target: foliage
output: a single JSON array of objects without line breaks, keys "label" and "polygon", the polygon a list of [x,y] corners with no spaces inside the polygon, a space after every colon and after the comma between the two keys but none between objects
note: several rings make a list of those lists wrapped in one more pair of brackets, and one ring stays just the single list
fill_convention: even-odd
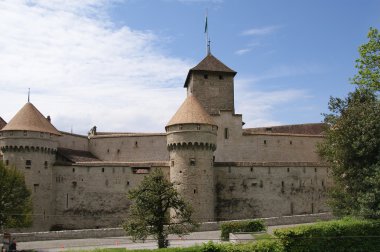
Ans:
[{"label": "foliage", "polygon": [[358,74],[352,79],[352,83],[375,90],[380,91],[380,34],[378,30],[374,28],[370,28],[368,35],[369,41],[365,44],[359,47],[360,58],[356,60],[356,67],[358,70]]},{"label": "foliage", "polygon": [[307,225],[283,229],[277,229],[274,233],[280,240],[284,247],[284,251],[290,251],[294,252],[303,251],[380,251],[380,241],[379,237],[380,233],[380,220],[371,220],[349,219],[347,218],[342,220],[322,222],[312,225]]},{"label": "foliage", "polygon": [[[161,248],[167,247],[167,236],[171,233],[181,235],[185,234],[194,229],[196,225],[191,218],[192,211],[189,205],[183,200],[170,182],[166,180],[162,171],[157,169],[143,179],[141,183],[136,189],[129,191],[129,198],[134,201],[130,211],[130,215],[125,224],[124,227],[128,235],[132,236],[133,240],[145,240],[148,235],[153,235],[158,241],[158,247]],[[171,210],[172,218],[170,216],[169,212]]]},{"label": "foliage", "polygon": [[221,224],[221,239],[224,240],[229,240],[229,233],[238,232],[252,232],[265,231],[266,227],[263,221],[261,220],[252,220],[248,221],[240,221],[226,222]]},{"label": "foliage", "polygon": [[23,174],[18,171],[14,168],[5,167],[1,161],[0,164],[0,228],[4,228],[25,227],[31,225],[31,210],[32,212],[30,193],[25,184],[25,180]]},{"label": "foliage", "polygon": [[330,164],[334,181],[334,185],[330,193],[330,205],[336,215],[342,216],[346,215],[363,216],[367,218],[380,218],[380,102],[375,90],[380,90],[379,82],[380,78],[379,66],[380,36],[376,29],[371,28],[369,34],[370,41],[360,47],[361,58],[357,60],[358,73],[352,82],[361,86],[353,92],[349,93],[347,98],[330,98],[329,106],[330,114],[325,115],[325,122],[327,126],[325,133],[325,140],[319,147],[319,152],[324,160]]}]

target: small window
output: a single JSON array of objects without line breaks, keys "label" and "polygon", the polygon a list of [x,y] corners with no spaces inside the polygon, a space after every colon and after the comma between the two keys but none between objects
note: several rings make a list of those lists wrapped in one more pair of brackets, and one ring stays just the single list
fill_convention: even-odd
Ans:
[{"label": "small window", "polygon": [[190,166],[195,166],[196,165],[196,161],[195,158],[190,158]]},{"label": "small window", "polygon": [[253,172],[253,167],[250,167],[250,171]]},{"label": "small window", "polygon": [[45,161],[44,164],[44,168],[47,169],[48,167],[48,161]]},{"label": "small window", "polygon": [[197,126],[197,130],[200,130],[201,128],[202,127],[198,124]]},{"label": "small window", "polygon": [[313,169],[316,171],[314,172],[317,172],[317,168]]},{"label": "small window", "polygon": [[195,195],[197,191],[196,190],[195,188],[193,191]]},{"label": "small window", "polygon": [[263,143],[266,144],[267,144],[267,140],[264,140]]},{"label": "small window", "polygon": [[42,138],[44,137],[44,133],[42,131],[40,134],[41,139]]},{"label": "small window", "polygon": [[282,187],[284,187],[284,181],[282,181],[281,184]]},{"label": "small window", "polygon": [[230,129],[226,128],[224,130],[224,138],[227,139],[229,138],[229,130]]},{"label": "small window", "polygon": [[288,166],[287,171],[288,172],[290,172],[290,168]]},{"label": "small window", "polygon": [[174,160],[171,160],[171,165],[173,168],[174,164]]},{"label": "small window", "polygon": [[26,169],[30,169],[31,167],[31,160],[26,160],[25,167]]},{"label": "small window", "polygon": [[221,75],[219,75],[219,80],[223,80],[225,78]]},{"label": "small window", "polygon": [[9,160],[5,160],[5,165],[8,166],[9,164]]},{"label": "small window", "polygon": [[228,172],[231,173],[231,167],[229,165],[228,170]]},{"label": "small window", "polygon": [[114,174],[115,172],[115,168],[114,167],[112,171],[113,171]]},{"label": "small window", "polygon": [[183,128],[183,126],[181,125],[179,125],[179,130],[182,130]]},{"label": "small window", "polygon": [[289,143],[290,143],[291,146],[292,144],[292,140],[291,139]]},{"label": "small window", "polygon": [[127,185],[130,185],[130,183],[131,182],[127,181]]},{"label": "small window", "polygon": [[34,192],[37,192],[37,190],[39,186],[39,184],[34,184]]},{"label": "small window", "polygon": [[120,153],[120,149],[118,149],[117,151],[118,155]]},{"label": "small window", "polygon": [[204,74],[204,79],[208,79],[208,75],[206,74]]},{"label": "small window", "polygon": [[23,132],[24,137],[25,136],[27,136],[27,131],[25,129]]},{"label": "small window", "polygon": [[321,185],[322,183],[322,187],[324,187],[324,180],[322,180]]},{"label": "small window", "polygon": [[102,169],[103,174],[105,169],[103,168],[102,168]]},{"label": "small window", "polygon": [[138,145],[138,142],[136,140],[134,145],[137,149]]},{"label": "small window", "polygon": [[107,149],[107,153],[111,152],[109,151],[111,150]]},{"label": "small window", "polygon": [[72,168],[72,172],[74,173],[75,172],[75,168]]},{"label": "small window", "polygon": [[10,133],[10,136],[13,136],[14,134],[14,132],[12,130]]}]

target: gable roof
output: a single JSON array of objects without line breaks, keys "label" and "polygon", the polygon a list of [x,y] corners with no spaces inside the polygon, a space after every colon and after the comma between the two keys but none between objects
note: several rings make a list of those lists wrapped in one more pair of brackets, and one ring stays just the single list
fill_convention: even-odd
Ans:
[{"label": "gable roof", "polygon": [[6,123],[7,124],[0,116],[0,131],[4,126],[5,128]]},{"label": "gable roof", "polygon": [[71,162],[69,163],[84,162],[89,162],[100,161],[99,159],[90,152],[89,151],[75,150],[64,148],[58,148],[57,151],[58,155],[64,159],[66,161]]},{"label": "gable roof", "polygon": [[227,66],[214,56],[210,52],[205,58],[194,67],[189,70],[185,83],[184,87],[187,87],[189,79],[191,73],[195,71],[199,71],[218,72],[229,73],[235,76],[237,72],[233,70]]},{"label": "gable roof", "polygon": [[28,102],[20,109],[17,113],[1,131],[23,130],[41,132],[50,133],[56,135],[62,135],[40,112],[32,103]]},{"label": "gable roof", "polygon": [[193,95],[189,95],[171,119],[166,126],[169,126],[179,124],[203,124],[216,125],[212,118],[211,117],[199,102]]}]

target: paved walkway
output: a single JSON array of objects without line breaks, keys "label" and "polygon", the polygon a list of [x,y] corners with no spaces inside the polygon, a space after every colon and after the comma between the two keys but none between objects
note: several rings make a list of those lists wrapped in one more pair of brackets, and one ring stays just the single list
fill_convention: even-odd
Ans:
[{"label": "paved walkway", "polygon": [[[19,250],[25,250],[32,249],[41,252],[55,252],[69,250],[87,250],[103,248],[116,248],[139,249],[152,249],[157,248],[157,243],[155,240],[149,239],[144,242],[138,242],[134,243],[129,237],[112,237],[108,238],[84,239],[60,240],[44,241],[23,242],[19,242],[17,248]],[[173,235],[169,236],[170,243],[170,247],[186,247],[204,243],[209,241],[220,242],[220,231],[208,231],[204,232],[195,232],[181,238]],[[295,226],[306,224],[292,224],[294,225],[272,226],[268,226],[268,233],[273,234],[274,229]],[[312,224],[314,223],[308,223],[305,225]]]}]

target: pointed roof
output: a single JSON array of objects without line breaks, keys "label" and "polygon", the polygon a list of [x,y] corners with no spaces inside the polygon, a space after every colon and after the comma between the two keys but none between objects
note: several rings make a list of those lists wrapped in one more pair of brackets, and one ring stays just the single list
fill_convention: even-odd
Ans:
[{"label": "pointed roof", "polygon": [[0,130],[7,124],[0,116]]},{"label": "pointed roof", "polygon": [[17,113],[1,131],[25,130],[30,131],[44,132],[53,134],[58,135],[62,135],[40,112],[32,103],[28,102],[20,109]]},{"label": "pointed roof", "polygon": [[187,87],[190,74],[195,71],[203,71],[218,72],[229,73],[235,76],[237,72],[233,70],[227,66],[214,56],[210,52],[205,58],[194,67],[189,70],[185,83],[184,87]]},{"label": "pointed roof", "polygon": [[197,99],[193,95],[189,95],[174,115],[171,119],[166,126],[170,126],[180,124],[203,124],[216,125],[216,124]]}]

